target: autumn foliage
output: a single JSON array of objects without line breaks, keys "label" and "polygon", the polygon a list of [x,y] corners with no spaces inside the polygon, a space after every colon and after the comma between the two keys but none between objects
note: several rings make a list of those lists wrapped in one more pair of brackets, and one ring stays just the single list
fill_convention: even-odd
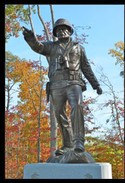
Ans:
[{"label": "autumn foliage", "polygon": [[[47,69],[39,66],[37,61],[31,62],[16,60],[12,62],[7,62],[7,66],[6,75],[8,80],[12,80],[17,83],[19,83],[19,91],[18,96],[20,99],[17,106],[6,109],[5,115],[6,119],[5,123],[6,127],[6,169],[10,172],[6,172],[7,178],[19,178],[21,173],[17,176],[14,172],[18,169],[19,173],[21,171],[24,165],[28,162],[30,163],[37,162],[38,147],[38,140],[40,137],[41,151],[41,161],[45,162],[50,154],[50,133],[49,118],[47,113],[48,111],[46,104],[46,94],[44,85],[46,80],[45,78],[47,73]],[[38,115],[40,120],[40,125],[38,125]],[[11,173],[11,169],[12,163],[14,167]],[[42,89],[42,93],[40,96],[41,87]],[[41,102],[41,108],[39,107]],[[40,71],[41,73],[41,79],[40,76]],[[11,163],[10,161],[11,158]]]},{"label": "autumn foliage", "polygon": [[[5,115],[6,120],[5,121],[6,132],[5,135],[5,151],[6,155],[5,164],[5,174],[6,178],[13,178],[15,179],[23,177],[23,169],[25,164],[30,163],[34,163],[38,162],[38,142],[40,139],[40,158],[41,162],[46,162],[51,153],[50,144],[51,140],[50,135],[49,108],[46,102],[46,96],[45,85],[47,81],[47,68],[40,67],[39,61],[30,61],[22,60],[11,54],[6,53],[7,57],[6,68],[6,80],[10,80],[9,81],[10,86],[6,85],[6,91],[7,93],[9,87],[10,89],[10,94],[13,90],[12,85],[13,82],[18,83],[18,96],[19,100],[16,106],[6,108]],[[97,162],[108,162],[112,164],[113,172],[113,178],[123,178],[123,146],[117,133],[112,132],[108,132],[104,135],[104,139],[93,137],[91,135],[94,131],[98,131],[99,127],[95,124],[92,113],[92,108],[90,113],[89,105],[96,102],[96,100],[92,98],[84,98],[83,102],[84,106],[85,123],[86,133],[86,151],[90,152],[96,161]],[[123,116],[123,111],[122,102],[117,101],[117,107],[119,111],[119,115]],[[58,130],[57,139],[58,143],[58,147],[61,147],[61,136]],[[67,114],[70,115],[70,106],[67,109]],[[110,101],[104,105],[107,106],[113,103]],[[38,124],[38,118],[40,114],[40,127]],[[93,124],[93,128],[89,129],[89,124]],[[42,94],[40,98],[40,92],[42,88]],[[113,128],[118,129],[117,126]],[[40,106],[40,101],[41,103],[41,109]],[[122,134],[124,132],[121,130]]]},{"label": "autumn foliage", "polygon": [[[49,104],[46,100],[46,86],[48,69],[41,65],[41,60],[35,61],[21,59],[11,53],[6,51],[5,74],[5,103],[6,101],[5,110],[5,179],[22,179],[24,166],[29,163],[46,162],[52,151],[50,143],[56,139],[51,139],[50,130],[51,130],[50,121],[50,111]],[[90,108],[90,104],[98,103],[95,98],[84,98],[83,102],[84,108],[83,110],[85,119],[86,139],[85,145],[86,151],[91,153],[96,162],[109,162],[112,166],[113,179],[117,179],[124,178],[123,169],[124,171],[124,150],[123,139],[124,133],[122,125],[124,114],[123,102],[115,94],[113,88],[109,85],[112,90],[109,94],[113,94],[113,98],[104,104],[98,109],[109,107],[111,111],[110,115],[106,122],[106,123],[111,125],[111,129],[107,129],[105,133],[101,132],[99,137],[93,137],[92,134],[98,130],[103,131],[96,123],[92,112],[94,108]],[[23,5],[10,5],[5,5],[5,36],[6,40],[13,36],[18,37],[21,29],[20,24],[21,21],[27,23],[29,22],[29,15],[28,8]],[[123,42],[118,42],[115,46],[117,50],[111,49],[109,53],[112,56],[116,58],[116,63],[123,65]],[[86,35],[82,34],[80,38],[75,30],[76,39],[82,43],[85,42]],[[57,130],[57,147],[61,147],[62,144],[59,130]],[[46,25],[49,31],[49,36],[52,37],[50,26],[50,22],[47,22]],[[14,98],[14,94],[17,94],[18,101],[16,105],[13,104]],[[39,36],[37,35],[40,41],[46,40],[45,35],[45,30],[43,36]],[[68,105],[67,113],[70,117],[70,108]],[[34,6],[33,4],[31,8],[35,14]]]}]

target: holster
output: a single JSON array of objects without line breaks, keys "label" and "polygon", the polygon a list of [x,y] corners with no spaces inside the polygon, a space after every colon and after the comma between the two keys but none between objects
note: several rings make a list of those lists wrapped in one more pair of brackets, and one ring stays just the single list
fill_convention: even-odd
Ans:
[{"label": "holster", "polygon": [[50,89],[50,82],[47,82],[46,85],[46,92],[47,102],[49,102]]},{"label": "holster", "polygon": [[87,90],[86,83],[84,79],[82,77],[81,79],[83,83],[82,90],[83,92]]}]

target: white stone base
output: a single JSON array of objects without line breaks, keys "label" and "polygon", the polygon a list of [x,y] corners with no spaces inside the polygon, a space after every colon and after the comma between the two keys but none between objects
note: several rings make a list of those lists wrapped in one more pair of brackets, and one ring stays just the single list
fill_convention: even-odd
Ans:
[{"label": "white stone base", "polygon": [[24,175],[23,179],[112,179],[112,169],[111,164],[107,163],[97,163],[73,164],[69,164],[51,163],[34,163],[32,164],[26,164],[24,168]]}]

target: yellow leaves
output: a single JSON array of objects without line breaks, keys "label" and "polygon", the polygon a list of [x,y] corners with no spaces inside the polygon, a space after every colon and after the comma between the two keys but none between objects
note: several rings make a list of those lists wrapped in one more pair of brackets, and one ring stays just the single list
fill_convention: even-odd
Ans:
[{"label": "yellow leaves", "polygon": [[89,137],[87,137],[87,140],[90,140],[94,143],[89,143],[89,141],[85,144],[85,148],[87,152],[91,153],[96,162],[109,162],[112,166],[113,179],[117,179],[123,178],[123,171],[124,169],[123,164],[124,160],[123,156],[124,154],[124,147],[121,145],[113,143],[107,143],[107,141],[102,141],[97,138]]},{"label": "yellow leaves", "polygon": [[117,42],[115,45],[116,49],[119,48],[120,50],[124,50],[124,43],[121,41]]},{"label": "yellow leaves", "polygon": [[[40,67],[39,67],[37,62],[26,62],[28,61],[18,59],[18,58],[14,59],[12,58],[10,63],[9,59],[8,59],[6,72],[8,75],[8,79],[11,79],[15,83],[19,83],[19,91],[18,96],[20,100],[20,103],[18,103],[18,113],[20,116],[20,120],[23,124],[20,128],[20,133],[17,133],[17,141],[19,138],[20,146],[21,146],[25,147],[26,151],[24,150],[29,161],[29,159],[33,162],[37,162],[38,148],[38,140],[40,140],[42,159],[44,161],[49,157],[50,153],[50,134],[49,119],[47,115],[46,114],[46,93],[44,85],[47,72],[46,73],[43,69],[41,75],[40,71]],[[18,155],[21,161],[22,154],[24,153],[18,153]]]},{"label": "yellow leaves", "polygon": [[124,43],[122,41],[118,41],[120,42],[115,43],[115,49],[111,49],[109,50],[109,54],[111,54],[111,56],[116,58],[116,64],[118,64],[119,63],[122,67],[124,63]]},{"label": "yellow leaves", "polygon": [[[24,108],[26,108],[26,111],[29,110],[29,112],[33,110],[38,110],[40,106],[40,102],[41,104],[43,102],[42,106],[42,110],[45,110],[45,106],[44,102],[46,95],[45,89],[44,91],[42,88],[42,95],[40,99],[41,86],[40,69],[39,67],[36,67],[36,65],[31,62],[31,63],[24,60],[19,60],[17,59],[12,62],[8,62],[7,65],[7,66],[9,69],[6,73],[6,77],[7,76],[16,82],[20,82],[20,83],[19,87],[20,91],[18,94],[18,96],[24,104]],[[43,81],[45,77],[43,74],[45,72],[42,72],[42,79]],[[35,65],[35,69],[34,66],[34,64]],[[13,69],[10,69],[11,67]]]}]

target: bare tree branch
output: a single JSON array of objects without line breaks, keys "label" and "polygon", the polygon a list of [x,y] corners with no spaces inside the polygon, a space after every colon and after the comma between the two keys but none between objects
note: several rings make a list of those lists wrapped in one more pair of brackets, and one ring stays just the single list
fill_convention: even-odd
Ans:
[{"label": "bare tree branch", "polygon": [[120,122],[119,118],[119,114],[117,106],[117,99],[116,101],[117,97],[114,90],[113,86],[110,81],[108,77],[103,73],[102,68],[101,71],[101,79],[102,77],[101,82],[109,88],[111,95],[112,93],[113,99],[113,103],[111,107],[112,107],[112,111],[114,116],[116,116],[116,123],[118,127],[119,133],[120,138],[122,143],[124,144],[123,137],[122,135]]},{"label": "bare tree branch", "polygon": [[[52,22],[52,29],[54,26],[54,21],[55,23],[54,18],[54,14],[52,5],[50,5],[50,9]],[[53,35],[53,40],[56,41],[56,39]]]},{"label": "bare tree branch", "polygon": [[32,20],[31,15],[31,9],[30,5],[28,5],[29,13],[29,17],[31,28],[35,36],[35,31]]},{"label": "bare tree branch", "polygon": [[49,33],[46,25],[42,17],[41,18],[40,9],[39,5],[37,5],[37,9],[39,18],[44,28],[46,34],[47,40],[50,40]]}]

